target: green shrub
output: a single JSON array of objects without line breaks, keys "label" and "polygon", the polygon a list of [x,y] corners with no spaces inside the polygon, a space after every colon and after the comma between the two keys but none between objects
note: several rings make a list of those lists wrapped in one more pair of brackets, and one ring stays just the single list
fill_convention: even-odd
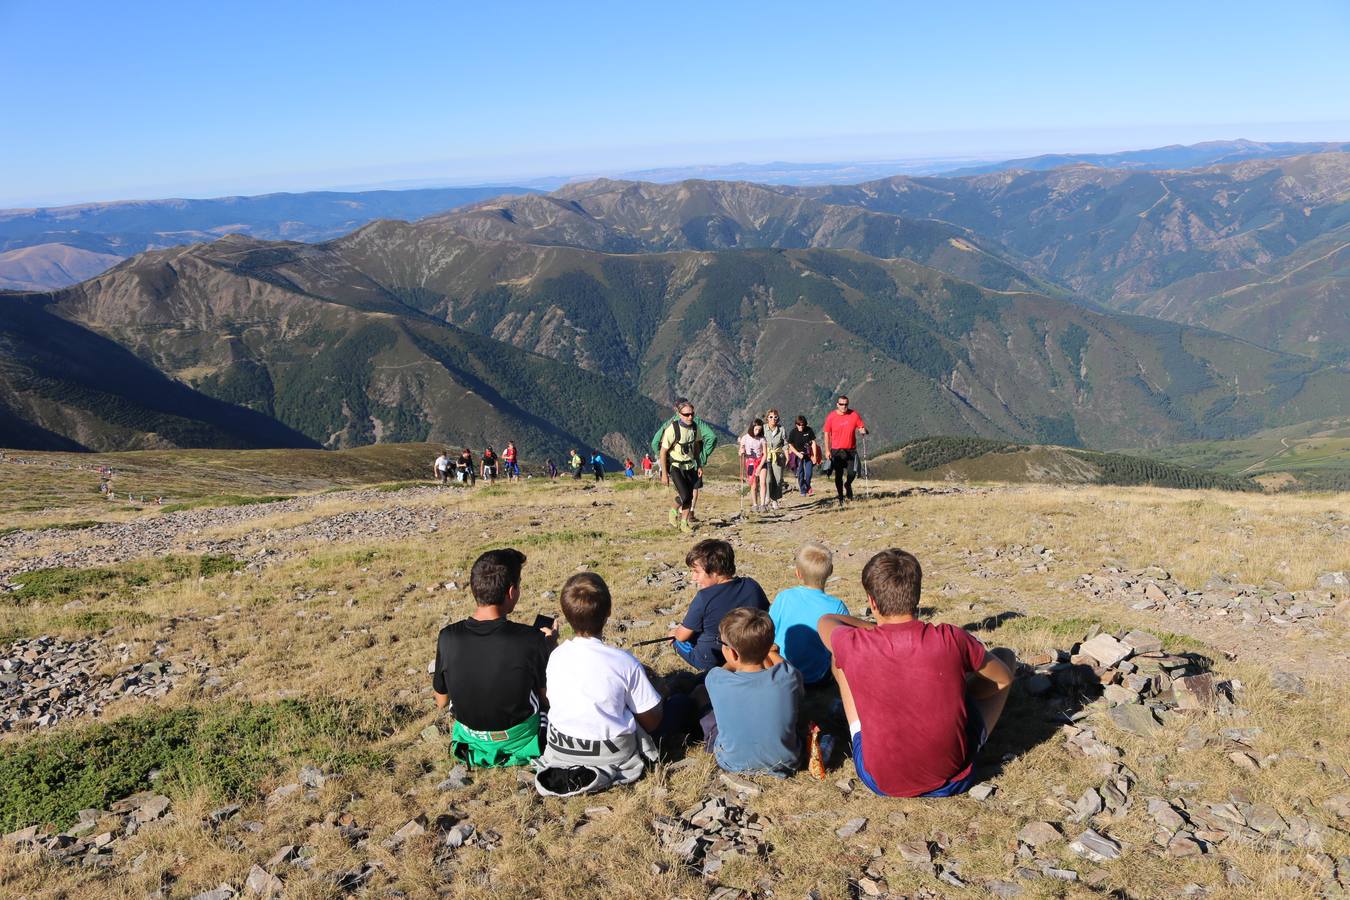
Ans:
[{"label": "green shrub", "polygon": [[1006,453],[1022,451],[1028,449],[1024,445],[972,437],[952,437],[941,436],[921,438],[903,446],[903,460],[913,471],[923,471],[964,459],[977,458],[988,453]]},{"label": "green shrub", "polygon": [[384,765],[389,758],[376,745],[414,715],[410,708],[384,709],[354,701],[312,699],[159,711],[28,739],[8,746],[0,761],[0,831],[6,832],[33,824],[69,825],[81,808],[103,809],[119,799],[150,787],[149,774],[156,769],[162,774],[158,788],[173,797],[201,788],[220,801],[248,797],[262,781],[298,763],[309,762],[336,769]]},{"label": "green shrub", "polygon": [[227,554],[208,554],[200,556],[168,556],[157,560],[139,561],[116,567],[82,569],[59,567],[38,570],[13,576],[12,581],[20,585],[19,589],[6,595],[10,602],[26,603],[31,602],[57,603],[74,599],[101,598],[152,584],[166,584],[198,577],[210,577],[240,569],[244,563]]}]

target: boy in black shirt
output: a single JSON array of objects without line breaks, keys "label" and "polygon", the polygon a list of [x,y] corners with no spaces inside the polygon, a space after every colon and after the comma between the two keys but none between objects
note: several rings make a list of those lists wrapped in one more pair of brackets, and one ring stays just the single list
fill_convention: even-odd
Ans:
[{"label": "boy in black shirt", "polygon": [[464,762],[477,766],[525,765],[541,754],[541,710],[546,704],[545,687],[546,661],[557,638],[557,629],[538,629],[507,620],[519,600],[521,570],[527,557],[520,551],[508,548],[484,552],[475,562],[470,573],[470,586],[478,607],[470,617],[447,626],[439,632],[433,680],[437,708],[451,707],[455,719],[452,734],[452,752]]}]

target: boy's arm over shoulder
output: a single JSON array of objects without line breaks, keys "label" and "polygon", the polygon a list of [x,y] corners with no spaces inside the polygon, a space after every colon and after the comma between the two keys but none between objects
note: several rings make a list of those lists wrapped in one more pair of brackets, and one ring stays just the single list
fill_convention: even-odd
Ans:
[{"label": "boy's arm over shoulder", "polygon": [[854,628],[871,629],[876,626],[868,621],[847,615],[827,614],[820,617],[817,623],[817,630],[825,647],[834,653],[835,649],[832,643],[832,636],[841,628]]}]

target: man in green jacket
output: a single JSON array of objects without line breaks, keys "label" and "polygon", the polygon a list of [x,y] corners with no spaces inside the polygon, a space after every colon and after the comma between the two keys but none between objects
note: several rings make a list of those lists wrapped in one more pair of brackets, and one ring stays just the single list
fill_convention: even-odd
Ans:
[{"label": "man in green jacket", "polygon": [[658,454],[664,484],[673,484],[676,490],[675,504],[669,513],[669,523],[684,532],[693,531],[692,515],[693,495],[705,464],[716,444],[716,435],[707,424],[695,418],[693,405],[684,400],[677,408],[677,415],[666,423],[653,438],[653,444]]}]

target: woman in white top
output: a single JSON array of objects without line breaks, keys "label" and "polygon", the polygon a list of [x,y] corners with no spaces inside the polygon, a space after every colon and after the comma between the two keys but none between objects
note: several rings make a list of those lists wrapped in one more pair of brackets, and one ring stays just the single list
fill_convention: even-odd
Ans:
[{"label": "woman in white top", "polygon": [[763,466],[766,444],[763,434],[764,430],[764,421],[756,417],[745,434],[740,437],[738,444],[738,452],[743,474],[750,485],[751,503],[751,511],[756,512],[762,511],[767,503],[766,488],[767,472]]}]

